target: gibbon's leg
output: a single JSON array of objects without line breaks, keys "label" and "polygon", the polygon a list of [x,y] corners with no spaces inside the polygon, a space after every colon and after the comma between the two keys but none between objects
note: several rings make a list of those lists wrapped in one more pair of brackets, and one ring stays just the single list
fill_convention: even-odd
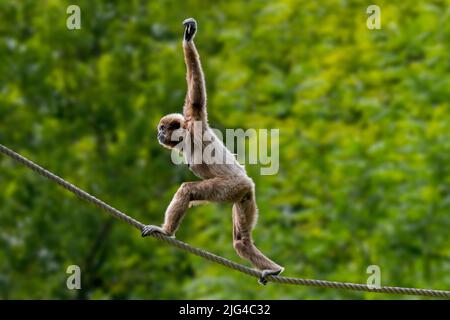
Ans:
[{"label": "gibbon's leg", "polygon": [[142,235],[146,236],[153,232],[160,232],[172,237],[177,230],[191,202],[201,201],[218,202],[233,202],[233,245],[239,256],[249,261],[257,268],[263,271],[263,277],[270,275],[275,275],[282,272],[283,268],[268,258],[253,244],[251,232],[256,223],[257,215],[257,209],[255,200],[253,183],[248,179],[240,177],[218,177],[198,182],[187,182],[182,184],[174,196],[166,211],[164,225],[160,227],[149,225],[144,228]]},{"label": "gibbon's leg", "polygon": [[253,243],[251,234],[252,230],[256,224],[257,216],[257,208],[253,189],[249,195],[233,205],[233,245],[239,256],[249,261],[258,269],[263,271],[261,282],[264,284],[264,277],[268,275],[277,275],[285,269],[265,256]]},{"label": "gibbon's leg", "polygon": [[183,21],[185,28],[183,42],[184,57],[187,71],[186,76],[188,90],[187,91],[184,109],[184,115],[187,119],[200,120],[205,121],[207,117],[206,110],[206,93],[204,76],[199,55],[195,46],[193,39],[196,33],[197,27],[197,23],[192,17]]},{"label": "gibbon's leg", "polygon": [[153,232],[159,232],[169,236],[173,236],[178,228],[191,202],[203,201],[218,202],[235,202],[243,198],[245,194],[251,191],[252,185],[249,180],[238,177],[218,177],[197,182],[186,182],[181,185],[173,198],[166,211],[164,224],[160,227],[150,225],[145,227],[142,232],[142,236],[146,236]]}]

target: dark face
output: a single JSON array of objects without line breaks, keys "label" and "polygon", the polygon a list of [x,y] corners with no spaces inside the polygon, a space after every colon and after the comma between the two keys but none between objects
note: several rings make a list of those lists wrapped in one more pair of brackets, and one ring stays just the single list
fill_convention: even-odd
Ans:
[{"label": "dark face", "polygon": [[173,136],[174,131],[180,129],[182,126],[182,119],[177,116],[168,115],[170,116],[163,117],[160,122],[158,126],[158,131],[157,136],[159,143],[167,147],[172,148],[176,146],[183,138],[176,138],[176,135]]}]

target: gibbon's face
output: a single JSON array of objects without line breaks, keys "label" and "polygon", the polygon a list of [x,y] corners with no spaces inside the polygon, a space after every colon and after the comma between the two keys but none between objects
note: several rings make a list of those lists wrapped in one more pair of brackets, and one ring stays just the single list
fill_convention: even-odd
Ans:
[{"label": "gibbon's face", "polygon": [[184,119],[183,115],[179,114],[170,114],[163,117],[160,121],[157,128],[158,132],[157,137],[160,144],[170,149],[174,147],[184,138],[180,137],[181,133],[180,131],[177,131],[175,135],[173,135],[174,131],[181,129],[181,130],[185,130],[183,128],[184,123]]}]

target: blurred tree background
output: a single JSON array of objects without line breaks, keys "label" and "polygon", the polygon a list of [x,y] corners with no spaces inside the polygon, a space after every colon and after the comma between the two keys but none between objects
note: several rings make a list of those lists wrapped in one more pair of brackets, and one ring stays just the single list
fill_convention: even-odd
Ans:
[{"label": "blurred tree background", "polygon": [[[286,276],[366,283],[368,265],[380,265],[383,284],[450,290],[450,14],[448,1],[380,1],[382,30],[369,30],[366,25],[368,1],[211,1],[116,1],[0,0],[0,143],[10,147],[107,202],[146,223],[162,223],[165,208],[181,182],[196,179],[184,165],[176,166],[170,162],[170,153],[157,144],[155,127],[163,114],[181,111],[186,88],[181,43],[183,19],[192,16],[200,23],[196,43],[203,60],[208,89],[210,124],[216,128],[280,128],[280,172],[272,176],[260,176],[260,165],[246,165],[256,184],[260,217],[254,240],[267,255],[286,267]],[[384,299],[409,297],[271,284],[262,288],[256,280],[151,240],[141,238],[139,232],[3,156],[0,156],[0,299],[44,298],[251,299],[304,299],[327,298]],[[238,261],[231,242],[231,206],[214,204],[190,209],[176,238]],[[66,289],[66,267],[74,263],[82,268],[82,291]],[[72,3],[81,7],[81,30],[66,29],[66,8]]]}]

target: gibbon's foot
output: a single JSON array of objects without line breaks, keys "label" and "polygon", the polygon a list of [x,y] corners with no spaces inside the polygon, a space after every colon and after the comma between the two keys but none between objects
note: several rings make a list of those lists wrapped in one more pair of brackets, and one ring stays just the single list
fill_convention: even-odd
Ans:
[{"label": "gibbon's foot", "polygon": [[172,237],[172,235],[168,234],[164,229],[158,226],[152,225],[146,225],[142,230],[142,234],[141,232],[142,237],[145,237],[150,235],[153,233],[160,233],[167,236]]},{"label": "gibbon's foot", "polygon": [[265,285],[267,284],[266,276],[276,276],[280,274],[284,271],[284,268],[282,266],[280,269],[276,270],[263,270],[261,271],[261,275],[258,281],[260,284]]},{"label": "gibbon's foot", "polygon": [[196,20],[192,18],[188,18],[183,21],[183,24],[185,28],[184,35],[184,40],[187,41],[191,41],[194,37],[196,33],[197,28],[197,24]]}]

